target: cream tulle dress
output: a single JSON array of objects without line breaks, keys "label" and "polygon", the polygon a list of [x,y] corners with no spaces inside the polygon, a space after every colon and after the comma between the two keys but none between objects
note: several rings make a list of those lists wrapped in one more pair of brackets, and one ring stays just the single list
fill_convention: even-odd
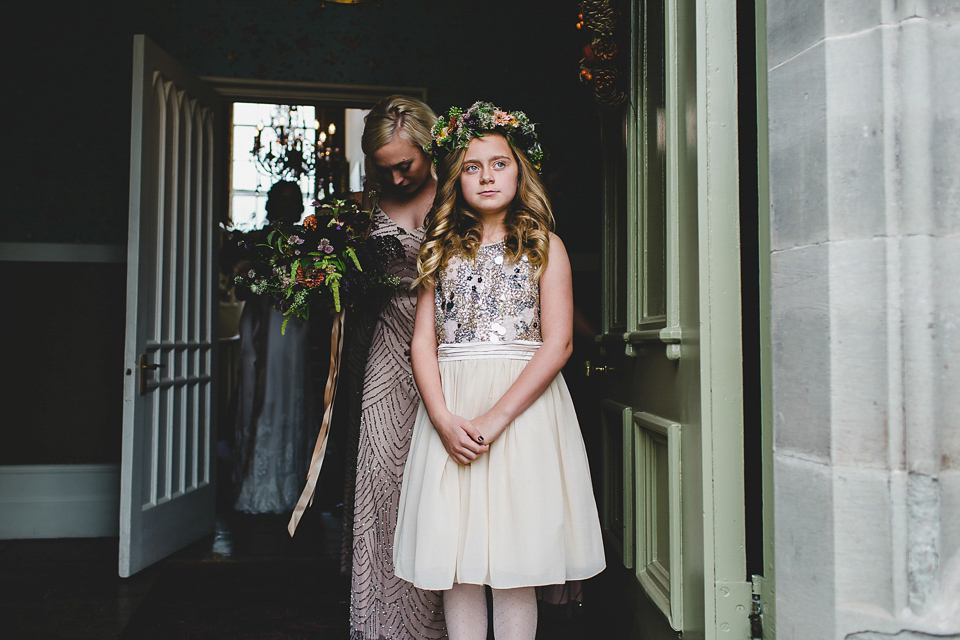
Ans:
[{"label": "cream tulle dress", "polygon": [[[585,449],[572,400],[560,373],[541,396],[496,439],[488,452],[466,467],[450,459],[422,404],[418,410],[403,479],[394,549],[395,574],[423,589],[446,590],[456,583],[486,584],[498,589],[553,584],[588,578],[600,572],[605,566],[601,532]],[[506,259],[504,242],[482,245],[474,261],[454,256],[437,278],[435,296],[439,367],[443,391],[449,410],[468,419],[484,414],[506,392],[541,345],[539,290],[533,266],[525,259],[514,264]]]}]

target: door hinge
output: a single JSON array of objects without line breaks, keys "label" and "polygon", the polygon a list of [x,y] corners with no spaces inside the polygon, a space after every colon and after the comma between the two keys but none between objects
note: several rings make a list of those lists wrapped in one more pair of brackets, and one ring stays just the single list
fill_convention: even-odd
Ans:
[{"label": "door hinge", "polygon": [[763,577],[758,575],[752,575],[752,601],[751,612],[749,616],[750,632],[750,636],[751,640],[763,640],[763,627],[762,604],[762,583]]},{"label": "door hinge", "polygon": [[733,639],[737,638],[748,639],[750,628],[749,617],[752,606],[752,592],[751,583],[744,581],[738,582],[716,582],[716,622],[718,637]]}]

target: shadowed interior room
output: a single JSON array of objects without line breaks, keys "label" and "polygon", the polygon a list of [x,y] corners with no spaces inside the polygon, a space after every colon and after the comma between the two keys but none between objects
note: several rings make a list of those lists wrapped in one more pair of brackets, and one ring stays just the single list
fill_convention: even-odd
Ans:
[{"label": "shadowed interior room", "polygon": [[[67,485],[74,470],[96,470],[101,492],[119,491],[117,476],[121,461],[127,244],[131,165],[131,84],[134,34],[143,34],[193,74],[216,83],[242,79],[250,88],[273,83],[418,89],[437,113],[481,99],[524,111],[536,122],[544,150],[543,177],[573,266],[575,303],[588,327],[600,325],[601,171],[599,134],[606,112],[579,78],[585,37],[577,28],[577,1],[535,0],[486,6],[450,0],[384,0],[346,5],[332,1],[104,0],[92,3],[40,0],[9,3],[5,9],[6,111],[14,137],[23,140],[2,178],[6,195],[0,233],[8,298],[0,314],[5,356],[0,387],[8,413],[0,455],[2,470],[35,469]],[[106,514],[93,535],[71,526],[72,510],[48,525],[55,535],[18,531],[0,540],[0,568],[8,595],[0,605],[0,637],[20,638],[346,638],[350,579],[339,574],[341,473],[334,459],[294,539],[287,536],[285,517],[243,515],[230,510],[227,469],[218,469],[217,532],[127,578],[118,578],[116,516],[111,499],[80,508]],[[598,625],[622,624],[615,610],[624,570],[608,559],[609,570],[586,585],[583,607],[544,609],[539,637],[581,638]],[[597,382],[580,372],[597,348],[589,336],[579,335],[564,374],[576,401],[594,393]],[[593,419],[577,407],[590,457],[599,444]],[[229,222],[226,191],[216,194],[218,222]],[[315,379],[322,389],[326,354],[321,343]],[[223,166],[244,149],[227,149],[215,160]],[[12,511],[0,501],[0,521],[16,519]]]}]

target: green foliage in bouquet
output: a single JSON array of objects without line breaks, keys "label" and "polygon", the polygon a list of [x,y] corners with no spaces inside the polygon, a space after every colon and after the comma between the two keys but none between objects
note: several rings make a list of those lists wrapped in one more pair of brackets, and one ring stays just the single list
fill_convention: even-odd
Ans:
[{"label": "green foliage in bouquet", "polygon": [[399,280],[388,273],[389,261],[402,257],[403,247],[395,236],[369,237],[373,214],[353,201],[336,200],[331,204],[319,205],[317,213],[307,216],[301,224],[279,222],[260,231],[244,234],[238,240],[240,252],[246,259],[245,270],[237,275],[236,283],[255,294],[271,297],[276,308],[284,313],[283,332],[290,317],[309,320],[310,308],[317,306],[337,312],[344,308],[366,303],[375,304],[397,288]]}]

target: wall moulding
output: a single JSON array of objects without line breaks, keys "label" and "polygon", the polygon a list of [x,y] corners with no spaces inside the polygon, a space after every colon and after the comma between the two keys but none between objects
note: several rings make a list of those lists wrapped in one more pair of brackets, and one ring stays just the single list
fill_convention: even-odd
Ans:
[{"label": "wall moulding", "polygon": [[423,87],[352,85],[305,82],[256,80],[207,76],[201,78],[222,96],[228,99],[239,101],[249,101],[260,99],[269,102],[280,100],[296,101],[300,100],[332,102],[350,105],[371,105],[381,98],[394,94],[403,94],[427,101],[427,90]]},{"label": "wall moulding", "polygon": [[29,242],[0,242],[0,261],[15,262],[58,262],[81,263],[126,263],[126,244],[85,244],[63,243]]},{"label": "wall moulding", "polygon": [[119,533],[120,464],[84,464],[80,465],[32,465],[0,466],[0,539],[92,537],[114,537]]}]

